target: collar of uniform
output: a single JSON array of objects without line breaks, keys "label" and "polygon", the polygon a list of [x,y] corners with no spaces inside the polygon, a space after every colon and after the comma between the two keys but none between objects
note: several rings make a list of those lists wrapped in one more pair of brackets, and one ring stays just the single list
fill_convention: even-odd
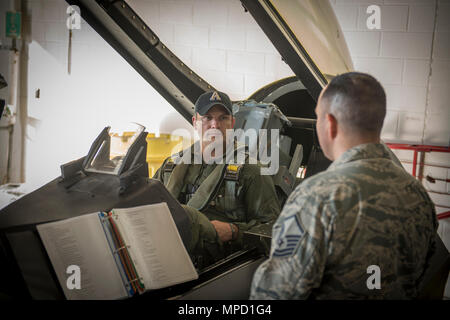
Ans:
[{"label": "collar of uniform", "polygon": [[387,149],[387,146],[381,143],[369,143],[367,144],[362,144],[351,148],[346,151],[337,159],[331,164],[327,170],[332,170],[342,164],[358,160],[365,159],[384,158],[391,159],[390,153]]}]

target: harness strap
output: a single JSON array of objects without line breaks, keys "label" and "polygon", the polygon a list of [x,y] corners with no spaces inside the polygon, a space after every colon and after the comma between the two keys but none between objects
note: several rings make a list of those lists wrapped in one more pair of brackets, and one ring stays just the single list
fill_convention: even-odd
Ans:
[{"label": "harness strap", "polygon": [[223,179],[227,165],[223,164],[218,164],[211,173],[202,183],[187,204],[188,205],[200,211],[209,203],[216,193]]}]

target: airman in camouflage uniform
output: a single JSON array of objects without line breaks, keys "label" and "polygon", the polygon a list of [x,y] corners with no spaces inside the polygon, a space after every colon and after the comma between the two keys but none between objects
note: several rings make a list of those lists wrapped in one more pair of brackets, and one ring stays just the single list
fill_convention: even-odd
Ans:
[{"label": "airman in camouflage uniform", "polygon": [[[243,232],[263,224],[273,224],[280,211],[278,200],[271,176],[260,175],[261,166],[257,164],[244,164],[234,166],[234,171],[230,172],[226,163],[220,164],[194,163],[195,149],[194,145],[188,151],[192,157],[190,163],[183,163],[173,166],[170,158],[166,159],[153,178],[160,180],[174,197],[180,202],[190,218],[192,226],[192,239],[191,244],[187,249],[200,267],[211,263],[242,247],[242,236]],[[232,114],[231,103],[226,95],[220,92],[207,92],[201,96],[196,103],[197,118],[202,118],[205,131],[211,127],[221,130],[226,129],[231,129],[235,122],[226,117],[220,125],[222,116]],[[193,118],[194,126],[197,119]],[[169,169],[170,175],[165,174]]]},{"label": "airman in camouflage uniform", "polygon": [[[358,73],[349,73],[335,78],[323,91],[316,110],[318,117],[317,129],[320,143],[327,157],[334,161],[327,170],[303,181],[289,197],[273,229],[270,258],[259,267],[254,276],[251,292],[251,299],[397,299],[414,298],[434,249],[437,221],[434,206],[423,186],[402,168],[391,151],[379,141],[379,134],[386,111],[375,113],[369,109],[379,107],[385,110],[385,98],[383,89],[373,77]],[[377,122],[374,138],[369,140],[370,134],[356,130],[358,126],[350,126],[359,118],[345,114],[345,108],[356,108],[361,102],[370,120]],[[353,146],[342,136],[336,145],[334,140],[343,127],[335,127],[336,123],[352,127]],[[373,287],[371,265],[379,268],[379,285]],[[324,92],[331,88],[331,92],[324,98]],[[358,99],[358,104],[351,100],[352,95]],[[343,85],[347,91],[341,95]],[[377,107],[377,99],[381,101]]]}]

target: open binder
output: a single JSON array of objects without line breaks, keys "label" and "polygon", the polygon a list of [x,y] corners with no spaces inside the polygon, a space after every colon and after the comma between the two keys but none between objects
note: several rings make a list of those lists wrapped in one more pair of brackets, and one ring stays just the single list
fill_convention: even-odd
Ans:
[{"label": "open binder", "polygon": [[[129,297],[149,290],[161,288],[196,279],[198,275],[184,246],[166,203],[162,203],[123,209],[113,209],[110,213],[98,212],[60,221],[38,225],[37,229],[45,247],[61,286],[67,299],[117,299]],[[80,271],[80,288],[74,288],[68,283],[74,280],[72,274],[67,272],[69,266],[78,266]]]}]

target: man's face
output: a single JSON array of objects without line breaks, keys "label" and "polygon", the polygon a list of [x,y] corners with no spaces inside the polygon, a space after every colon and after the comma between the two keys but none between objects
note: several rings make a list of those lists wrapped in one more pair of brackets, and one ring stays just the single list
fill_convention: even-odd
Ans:
[{"label": "man's face", "polygon": [[204,147],[213,141],[214,141],[214,135],[216,135],[220,132],[222,135],[224,143],[226,138],[226,130],[234,127],[235,120],[233,116],[227,112],[227,111],[222,105],[216,105],[211,107],[206,114],[202,116],[197,113],[193,118],[193,124],[195,129],[198,133],[201,139],[202,144]]},{"label": "man's face", "polygon": [[324,103],[328,103],[327,101],[322,99],[322,94],[326,89],[325,87],[319,97],[317,105],[315,111],[317,118],[316,129],[318,137],[319,143],[326,157],[331,160],[331,150],[330,146],[331,142],[329,138],[328,130],[328,126],[326,117],[326,113],[324,109]]}]

